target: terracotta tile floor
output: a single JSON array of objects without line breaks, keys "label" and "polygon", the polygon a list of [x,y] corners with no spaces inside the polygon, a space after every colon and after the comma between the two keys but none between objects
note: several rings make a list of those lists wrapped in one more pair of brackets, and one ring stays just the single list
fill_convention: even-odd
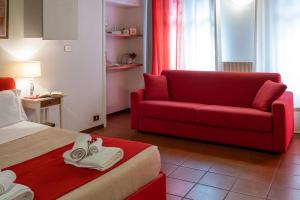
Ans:
[{"label": "terracotta tile floor", "polygon": [[274,200],[300,200],[300,135],[295,135],[287,153],[283,154],[276,154],[248,149],[215,144],[164,136],[135,131],[130,129],[130,114],[126,112],[108,117],[108,127],[94,132],[107,136],[122,138],[150,143],[158,146],[161,153],[162,169],[168,177],[167,180],[167,200],[193,199],[198,200],[259,200],[263,199]]}]

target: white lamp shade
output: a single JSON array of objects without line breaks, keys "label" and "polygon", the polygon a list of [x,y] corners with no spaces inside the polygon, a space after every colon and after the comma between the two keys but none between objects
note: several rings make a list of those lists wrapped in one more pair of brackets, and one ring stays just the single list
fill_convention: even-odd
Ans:
[{"label": "white lamp shade", "polygon": [[9,65],[4,68],[1,74],[3,75],[1,76],[5,76],[17,78],[31,78],[40,77],[41,75],[41,63],[38,61],[32,61],[30,62],[24,62],[14,63]]}]

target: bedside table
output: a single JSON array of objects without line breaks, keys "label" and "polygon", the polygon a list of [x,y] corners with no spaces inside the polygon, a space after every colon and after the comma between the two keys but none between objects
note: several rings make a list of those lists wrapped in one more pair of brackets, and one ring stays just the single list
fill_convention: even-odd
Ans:
[{"label": "bedside table", "polygon": [[[62,128],[62,98],[64,97],[58,97],[52,98],[54,97],[50,97],[48,98],[43,98],[33,99],[23,98],[21,99],[22,103],[23,106],[25,110],[30,109],[28,110],[32,110],[35,112],[36,120],[35,122],[40,123],[45,123],[47,122],[48,114],[48,109],[52,106],[59,106],[59,116],[60,128]],[[44,117],[42,117],[41,112],[42,111],[44,111]]]}]

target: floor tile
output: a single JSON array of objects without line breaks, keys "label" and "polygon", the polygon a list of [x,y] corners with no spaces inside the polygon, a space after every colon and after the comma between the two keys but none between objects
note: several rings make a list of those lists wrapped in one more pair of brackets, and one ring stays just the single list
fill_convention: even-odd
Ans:
[{"label": "floor tile", "polygon": [[231,192],[230,191],[225,200],[264,200],[264,198],[260,198],[252,196],[242,194]]},{"label": "floor tile", "polygon": [[208,172],[203,178],[202,177],[199,183],[205,185],[211,186],[223,189],[230,190],[236,179],[237,178],[233,178],[235,177],[225,175],[212,173]]},{"label": "floor tile", "polygon": [[282,161],[285,165],[287,163],[300,164],[300,155],[294,154],[286,154],[283,159]]},{"label": "floor tile", "polygon": [[278,169],[278,172],[281,173],[283,173],[295,175],[300,175],[300,166],[299,164],[289,163],[284,163],[286,164],[282,164]]},{"label": "floor tile", "polygon": [[171,173],[169,177],[180,179],[192,182],[198,182],[200,179],[206,172],[204,171],[188,168],[183,167],[179,167],[172,173]]},{"label": "floor tile", "polygon": [[184,162],[182,166],[192,168],[201,170],[206,171],[208,171],[212,165],[212,162],[208,161],[203,159],[203,161],[201,158],[193,159],[190,158],[188,159]]},{"label": "floor tile", "polygon": [[281,162],[282,156],[281,154],[274,154],[266,152],[260,151],[251,151],[246,155],[240,154],[240,156],[246,156],[247,159],[246,166],[255,166],[257,167],[262,166],[272,168],[277,168]]},{"label": "floor tile", "polygon": [[183,198],[181,197],[168,194],[167,195],[167,200],[180,200]]},{"label": "floor tile", "polygon": [[270,188],[270,184],[263,182],[250,180],[242,179],[238,179],[235,183],[231,191],[248,195],[259,197],[266,198]]},{"label": "floor tile", "polygon": [[226,175],[233,176],[237,177],[241,172],[242,168],[240,166],[232,164],[224,163],[216,163],[218,164],[214,164],[209,170],[211,172],[222,174]]},{"label": "floor tile", "polygon": [[283,187],[272,185],[271,189],[268,195],[268,199],[273,200],[299,200],[300,198],[300,190],[297,190]]},{"label": "floor tile", "polygon": [[187,156],[185,152],[174,149],[169,149],[165,152],[161,153],[161,157],[162,163],[172,164],[177,165],[181,165],[187,158]]},{"label": "floor tile", "polygon": [[171,178],[167,178],[167,193],[172,195],[184,197],[187,193],[194,185],[194,183],[189,182],[176,179]]},{"label": "floor tile", "polygon": [[279,186],[292,188],[295,189],[300,189],[300,176],[294,175],[283,173],[277,173],[275,177],[273,183],[274,184]]},{"label": "floor tile", "polygon": [[[194,170],[210,171],[208,174],[214,173],[218,175],[211,178],[203,176],[195,188],[202,186],[202,199],[210,199],[219,198],[218,194],[223,191],[221,188],[229,188],[230,180],[228,184],[225,178],[219,178],[230,176],[243,180],[238,184],[234,183],[231,189],[241,191],[237,192],[231,191],[227,198],[244,200],[251,196],[251,200],[253,195],[257,195],[264,196],[271,182],[273,182],[267,199],[272,199],[279,200],[300,199],[300,190],[296,190],[292,188],[300,189],[300,134],[295,134],[287,152],[282,154],[275,154],[267,152],[228,146],[220,144],[207,143],[199,141],[156,134],[146,133],[130,129],[130,112],[124,112],[108,116],[107,127],[93,132],[103,136],[122,138],[135,141],[140,141],[158,146],[161,155],[162,165],[162,170],[168,175],[175,178],[168,178],[167,184],[169,193],[173,192],[174,196],[168,195],[169,199],[173,198],[177,199],[183,197],[189,199],[186,195],[192,188],[196,184],[188,181],[180,180],[180,178],[186,180],[195,181],[200,175],[193,177]],[[178,170],[176,173],[172,174],[178,167],[185,167],[193,170],[182,171]],[[193,193],[197,194],[196,188]],[[212,184],[214,187],[207,186]],[[181,197],[175,195],[180,195]]]},{"label": "floor tile", "polygon": [[227,194],[228,192],[228,191],[207,186],[203,185],[197,184],[187,195],[186,197],[190,199],[197,200],[223,200]]},{"label": "floor tile", "polygon": [[292,140],[288,149],[288,153],[299,154],[300,154],[300,135],[298,134],[294,134],[293,140]]},{"label": "floor tile", "polygon": [[239,176],[239,178],[250,180],[266,182],[271,183],[275,175],[275,168],[263,167],[253,167],[247,168],[247,167],[242,170]]},{"label": "floor tile", "polygon": [[166,175],[167,176],[168,176],[178,168],[178,167],[179,166],[170,164],[164,163],[161,164],[161,169]]}]

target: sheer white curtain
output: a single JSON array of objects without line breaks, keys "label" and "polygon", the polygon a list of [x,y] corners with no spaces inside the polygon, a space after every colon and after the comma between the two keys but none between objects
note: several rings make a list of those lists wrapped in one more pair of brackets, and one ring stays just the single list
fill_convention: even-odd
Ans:
[{"label": "sheer white curtain", "polygon": [[214,29],[214,5],[213,0],[183,0],[182,17],[182,38],[181,65],[183,69],[190,70],[213,71],[215,70],[215,52]]},{"label": "sheer white curtain", "polygon": [[257,0],[257,24],[256,31],[257,35],[256,42],[257,40],[256,49],[256,71],[279,72],[282,76],[283,82],[288,85],[288,90],[293,91],[294,94],[295,106],[300,107],[300,0]]}]

